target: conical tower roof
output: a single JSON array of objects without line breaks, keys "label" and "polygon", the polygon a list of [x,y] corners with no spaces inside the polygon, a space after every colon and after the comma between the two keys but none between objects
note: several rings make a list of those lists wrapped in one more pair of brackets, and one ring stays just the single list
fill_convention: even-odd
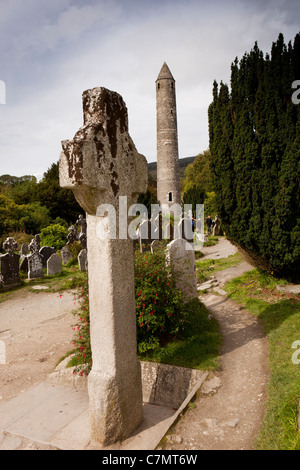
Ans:
[{"label": "conical tower roof", "polygon": [[171,79],[175,81],[173,76],[166,62],[165,61],[158,76],[157,80],[166,79]]}]

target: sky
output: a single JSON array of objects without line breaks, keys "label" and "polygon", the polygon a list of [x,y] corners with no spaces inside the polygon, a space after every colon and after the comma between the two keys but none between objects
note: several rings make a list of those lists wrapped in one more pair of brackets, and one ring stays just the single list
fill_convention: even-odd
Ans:
[{"label": "sky", "polygon": [[168,65],[176,81],[177,115],[180,159],[196,155],[209,148],[207,109],[212,100],[213,81],[230,83],[230,67],[235,58],[239,59],[253,48],[255,41],[264,53],[269,52],[279,33],[283,33],[286,45],[300,30],[300,0],[77,0],[0,0],[0,174],[8,174],[16,176],[33,175],[40,179],[50,166],[58,161],[63,140],[71,140],[83,123],[82,110],[82,92],[100,85],[121,94],[128,108],[130,134],[139,152],[146,156],[148,162],[156,162],[156,110],[155,81],[164,62]]}]

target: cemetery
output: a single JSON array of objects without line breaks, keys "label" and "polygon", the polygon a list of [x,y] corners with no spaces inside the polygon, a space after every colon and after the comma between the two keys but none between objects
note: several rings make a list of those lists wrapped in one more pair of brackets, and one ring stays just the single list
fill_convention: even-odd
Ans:
[{"label": "cemetery", "polygon": [[[272,181],[275,174],[273,166],[268,175],[268,189],[282,209],[270,205],[266,188],[249,203],[245,200],[260,186],[261,174],[257,175],[254,168],[261,136],[258,129],[251,147],[253,154],[247,163],[252,169],[251,189],[238,153],[228,154],[226,140],[229,134],[236,144],[244,139],[235,135],[235,120],[226,107],[236,105],[241,90],[237,83],[245,78],[237,63],[231,68],[236,87],[233,103],[225,85],[214,83],[213,101],[209,109],[211,155],[210,160],[211,175],[220,176],[215,182],[216,193],[207,191],[200,201],[182,204],[177,131],[175,80],[165,61],[155,83],[157,111],[157,204],[151,204],[152,211],[140,202],[149,189],[148,161],[137,149],[129,133],[128,109],[121,95],[102,86],[88,89],[82,93],[83,123],[71,140],[62,140],[58,166],[52,168],[63,194],[72,194],[71,206],[78,209],[68,221],[52,216],[38,205],[33,209],[53,222],[37,233],[29,229],[30,242],[19,244],[10,232],[3,242],[0,257],[0,292],[1,298],[0,365],[6,373],[1,377],[3,390],[11,390],[0,405],[0,449],[83,450],[175,450],[279,448],[299,449],[300,441],[299,389],[298,344],[294,336],[300,325],[298,257],[295,222],[289,222],[289,228],[277,220],[296,206],[290,195],[296,193],[296,185],[289,182],[286,154],[277,173],[285,199],[281,202]],[[39,364],[39,374],[34,382],[18,373],[18,367],[30,358]],[[258,49],[254,48],[253,54],[269,79],[269,65],[263,65]],[[264,198],[265,221],[257,212],[258,197]],[[288,107],[290,122],[297,128],[298,113]],[[262,167],[265,172],[270,160],[264,159],[267,146],[262,146]],[[22,377],[24,388],[14,393],[13,386]],[[44,341],[47,347],[41,357],[32,359],[43,346]],[[271,233],[277,235],[277,245],[270,243]],[[51,362],[62,350],[64,354],[55,364]],[[253,66],[245,55],[243,66]],[[205,200],[213,211],[202,208]],[[17,210],[29,210],[30,202]],[[7,205],[7,198],[5,191],[1,201]],[[27,374],[35,375],[34,366]],[[21,205],[13,202],[12,210]],[[25,332],[30,321],[32,330]],[[268,217],[276,214],[275,222]],[[36,346],[29,352],[31,342]]]}]

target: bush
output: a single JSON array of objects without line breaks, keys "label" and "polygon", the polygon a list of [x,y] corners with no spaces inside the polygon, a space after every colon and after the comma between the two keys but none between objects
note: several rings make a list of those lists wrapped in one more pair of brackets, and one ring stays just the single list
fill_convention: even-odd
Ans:
[{"label": "bush", "polygon": [[[138,350],[140,354],[144,353],[166,343],[182,333],[188,324],[188,316],[189,308],[188,304],[184,304],[181,292],[175,287],[175,279],[170,267],[167,266],[165,252],[161,249],[152,255],[150,252],[146,253],[135,252],[135,282],[136,304],[137,336]],[[69,365],[77,365],[73,373],[88,374],[92,365],[90,338],[88,283],[87,278],[79,289],[77,296],[80,301],[80,308],[75,314],[78,319],[77,324],[72,328],[76,333],[73,343],[76,348],[76,354]]]},{"label": "bush", "polygon": [[54,248],[58,250],[62,249],[66,244],[67,240],[68,230],[66,227],[59,224],[54,224],[42,229],[40,236],[41,244],[44,246],[49,246]]}]

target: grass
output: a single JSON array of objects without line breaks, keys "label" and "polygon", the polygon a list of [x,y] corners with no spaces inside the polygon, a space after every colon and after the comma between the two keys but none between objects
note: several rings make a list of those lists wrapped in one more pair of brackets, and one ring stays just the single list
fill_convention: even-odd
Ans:
[{"label": "grass", "polygon": [[145,361],[149,361],[190,368],[208,371],[219,369],[219,352],[221,344],[221,337],[217,321],[211,316],[207,308],[197,299],[196,299],[189,304],[190,313],[188,325],[181,336],[171,341],[165,345],[143,355],[139,355],[139,359]]},{"label": "grass", "polygon": [[260,450],[300,450],[300,433],[297,426],[298,409],[300,397],[300,364],[293,363],[292,356],[295,351],[292,347],[294,341],[300,340],[300,300],[299,296],[279,293],[276,289],[277,284],[286,284],[284,280],[275,278],[271,275],[256,269],[246,273],[242,276],[231,281],[225,287],[229,297],[245,307],[251,313],[259,318],[262,322],[269,346],[269,369],[270,375],[268,387],[268,397],[265,416],[262,428],[256,442],[256,448]]}]

